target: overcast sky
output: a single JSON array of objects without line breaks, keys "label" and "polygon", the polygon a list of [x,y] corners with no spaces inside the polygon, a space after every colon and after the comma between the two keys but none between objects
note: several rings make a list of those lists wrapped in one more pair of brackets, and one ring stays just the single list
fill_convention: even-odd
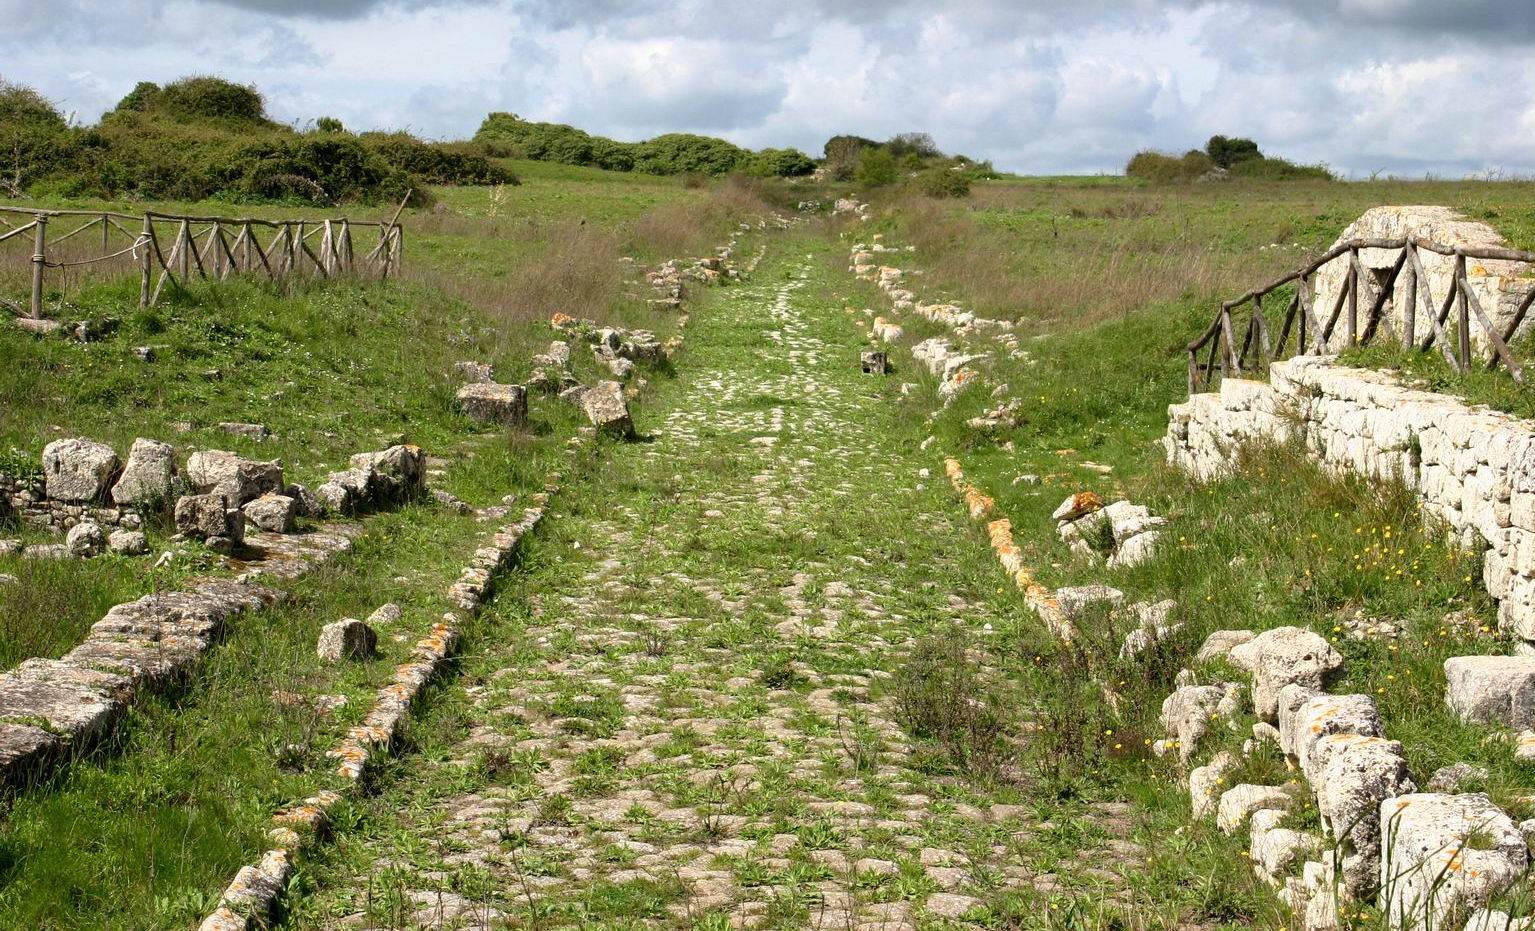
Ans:
[{"label": "overcast sky", "polygon": [[879,138],[905,131],[929,131],[945,150],[991,160],[1001,169],[1037,173],[1118,171],[1140,147],[1186,150],[1216,132],[1254,137],[1265,151],[1363,176],[1378,170],[1406,175],[1535,174],[1535,0],[926,0],[635,0],[0,0],[0,78],[35,86],[82,122],[92,122],[140,80],[166,81],[190,73],[214,73],[259,86],[278,119],[300,123],[322,115],[339,116],[349,128],[404,128],[430,138],[467,138],[492,109],[574,125],[625,140],[678,130],[720,135],[750,147],[795,146],[817,155],[827,136],[844,132]]}]

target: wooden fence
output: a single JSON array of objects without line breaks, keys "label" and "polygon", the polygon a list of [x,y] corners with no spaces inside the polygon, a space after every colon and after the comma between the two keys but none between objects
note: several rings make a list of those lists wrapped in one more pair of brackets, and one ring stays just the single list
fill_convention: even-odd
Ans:
[{"label": "wooden fence", "polygon": [[[1464,248],[1405,238],[1401,239],[1362,239],[1341,243],[1306,266],[1224,304],[1206,329],[1186,347],[1189,394],[1208,388],[1216,370],[1222,377],[1261,373],[1293,345],[1292,354],[1325,352],[1341,322],[1343,342],[1349,345],[1367,344],[1375,337],[1385,306],[1405,268],[1411,271],[1405,282],[1401,323],[1402,347],[1424,352],[1436,347],[1457,372],[1467,372],[1475,365],[1472,334],[1473,320],[1491,348],[1485,365],[1489,371],[1504,363],[1515,381],[1524,384],[1524,371],[1507,346],[1535,300],[1535,287],[1523,298],[1506,327],[1495,327],[1467,279],[1467,259],[1535,263],[1535,253],[1496,248]],[[1316,272],[1328,263],[1345,255],[1349,257],[1346,277],[1324,320],[1318,316],[1314,304]],[[1423,251],[1454,258],[1454,268],[1445,294],[1436,300],[1419,254]],[[1384,281],[1377,288],[1359,259],[1360,250],[1395,250],[1398,254]],[[1294,286],[1283,313],[1276,343],[1264,307],[1264,298]],[[1416,337],[1419,308],[1433,327],[1421,341]],[[1248,314],[1240,344],[1236,336],[1244,308]]]},{"label": "wooden fence", "polygon": [[[398,223],[399,209],[388,222],[348,219],[272,220],[179,215],[151,212],[137,216],[109,211],[47,210],[0,206],[0,243],[11,241],[32,244],[29,316],[42,317],[45,278],[50,269],[61,270],[114,262],[130,263],[140,271],[140,306],[155,306],[166,286],[183,287],[194,277],[223,281],[236,274],[258,275],[281,285],[297,277],[324,278],[363,276],[385,279],[398,271],[403,255],[403,227]],[[365,235],[372,248],[359,258],[356,239]],[[71,226],[67,232],[52,236],[54,224]],[[74,240],[67,258],[60,247]],[[89,242],[93,247],[82,255],[79,244]],[[99,231],[99,250],[93,246]]]}]

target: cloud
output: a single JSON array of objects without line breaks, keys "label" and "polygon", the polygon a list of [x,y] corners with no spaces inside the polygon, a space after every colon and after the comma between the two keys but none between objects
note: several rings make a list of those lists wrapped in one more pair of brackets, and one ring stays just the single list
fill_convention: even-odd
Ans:
[{"label": "cloud", "polygon": [[631,140],[673,131],[719,134],[751,147],[793,145],[816,154],[827,137],[846,131],[879,138],[903,131],[928,131],[942,146],[1019,171],[1116,171],[1142,146],[1182,151],[1217,133],[1253,136],[1269,152],[1361,173],[1378,169],[1456,174],[1494,167],[1535,173],[1535,153],[1528,145],[1535,114],[1535,2],[1516,0],[964,0],[935,4],[921,0],[274,0],[0,0],[0,60],[5,78],[34,85],[89,122],[138,82],[211,71],[261,87],[275,116],[295,122],[332,114],[355,128],[406,128],[433,138],[467,137],[489,110],[509,110]]}]

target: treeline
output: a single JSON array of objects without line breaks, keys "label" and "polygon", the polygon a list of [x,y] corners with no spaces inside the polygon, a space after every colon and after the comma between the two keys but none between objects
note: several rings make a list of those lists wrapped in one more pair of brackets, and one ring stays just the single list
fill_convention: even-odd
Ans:
[{"label": "treeline", "polygon": [[1156,183],[1172,183],[1243,178],[1270,180],[1336,180],[1334,173],[1324,165],[1301,165],[1282,158],[1265,156],[1252,139],[1214,135],[1203,149],[1192,149],[1180,156],[1151,150],[1141,151],[1132,157],[1126,167],[1126,176]]},{"label": "treeline", "polygon": [[507,147],[516,157],[625,172],[632,171],[658,175],[739,173],[764,177],[790,177],[808,175],[817,168],[815,161],[795,148],[751,151],[719,138],[683,133],[666,134],[640,142],[623,142],[591,134],[569,125],[525,120],[513,113],[495,112],[488,115],[474,137],[474,142]]},{"label": "treeline", "polygon": [[53,104],[31,88],[0,82],[0,192],[10,195],[198,200],[212,198],[235,202],[269,202],[317,205],[398,200],[410,189],[417,206],[430,200],[425,184],[517,183],[515,175],[490,161],[499,152],[475,143],[428,143],[402,132],[350,133],[334,118],[321,118],[304,131],[271,120],[258,90],[214,77],[193,76],[167,84],[140,83],[94,126],[72,127]]},{"label": "treeline", "polygon": [[835,135],[823,147],[822,169],[829,179],[841,181],[854,181],[866,187],[883,187],[904,181],[927,195],[935,197],[962,197],[968,195],[972,181],[998,177],[990,162],[977,162],[963,155],[945,155],[927,133],[902,133],[882,142],[855,135]]}]

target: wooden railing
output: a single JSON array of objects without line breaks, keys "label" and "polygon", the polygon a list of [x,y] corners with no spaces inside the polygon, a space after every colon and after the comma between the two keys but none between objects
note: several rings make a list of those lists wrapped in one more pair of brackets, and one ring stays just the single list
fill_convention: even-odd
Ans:
[{"label": "wooden railing", "polygon": [[[1434,242],[1405,239],[1358,239],[1340,244],[1302,268],[1232,300],[1224,302],[1207,328],[1187,346],[1189,394],[1208,388],[1214,372],[1235,377],[1261,373],[1293,344],[1293,353],[1324,352],[1338,333],[1345,345],[1367,344],[1375,337],[1385,307],[1402,272],[1409,269],[1400,323],[1402,347],[1425,351],[1436,347],[1457,372],[1468,372],[1473,365],[1473,320],[1491,348],[1485,367],[1492,371],[1502,362],[1516,381],[1524,384],[1524,371],[1507,346],[1535,300],[1535,286],[1522,300],[1506,327],[1495,327],[1467,279],[1467,259],[1535,263],[1535,253],[1497,248],[1448,247]],[[1322,320],[1314,304],[1314,277],[1322,267],[1346,254],[1349,263],[1343,285]],[[1420,250],[1454,258],[1454,269],[1447,292],[1437,301],[1419,255]],[[1360,250],[1395,250],[1399,253],[1381,286],[1374,286],[1359,257]],[[1264,298],[1290,290],[1276,342],[1264,308]],[[1416,338],[1419,308],[1433,328],[1421,341]],[[1236,335],[1243,309],[1248,313],[1240,344]]]},{"label": "wooden railing", "polygon": [[[32,244],[29,314],[34,318],[42,317],[45,279],[49,269],[61,270],[119,262],[138,269],[140,280],[139,306],[155,306],[167,284],[183,289],[192,277],[223,281],[236,274],[257,275],[282,285],[296,277],[329,278],[360,275],[385,279],[398,271],[403,255],[403,228],[398,221],[400,210],[388,221],[364,221],[347,218],[295,220],[190,216],[153,212],[135,215],[106,211],[34,209],[0,205],[0,245],[9,241]],[[377,241],[359,259],[353,239],[365,231]],[[99,248],[81,252],[80,245],[95,238],[77,239],[99,229]],[[50,228],[57,221],[73,226],[69,231],[50,239]],[[70,250],[60,248],[73,240]]]}]

